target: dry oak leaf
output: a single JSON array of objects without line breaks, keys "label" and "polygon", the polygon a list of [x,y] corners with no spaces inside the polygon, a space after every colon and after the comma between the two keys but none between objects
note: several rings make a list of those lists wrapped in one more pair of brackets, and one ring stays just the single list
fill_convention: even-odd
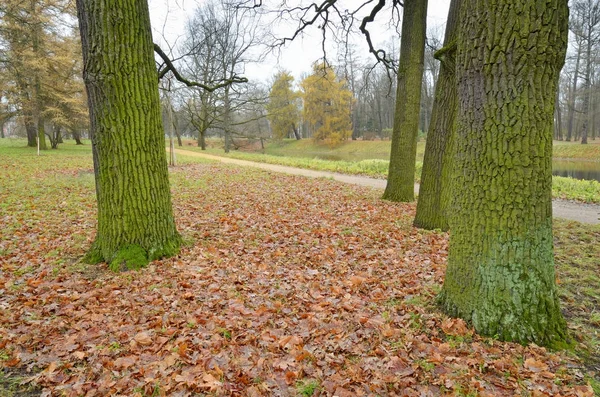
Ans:
[{"label": "dry oak leaf", "polygon": [[302,338],[299,337],[294,335],[284,337],[279,341],[279,345],[282,349],[286,350],[291,349],[296,346],[302,343]]},{"label": "dry oak leaf", "polygon": [[120,369],[122,368],[125,369],[133,365],[137,362],[137,357],[135,356],[128,356],[124,357],[120,357],[115,360],[114,363],[115,368]]},{"label": "dry oak leaf", "polygon": [[588,384],[589,385],[579,386],[575,386],[575,392],[578,397],[592,397],[595,395],[594,391],[590,385]]},{"label": "dry oak leaf", "polygon": [[134,339],[138,344],[143,345],[149,345],[153,343],[153,341],[149,334],[146,332],[140,332],[134,336]]},{"label": "dry oak leaf", "polygon": [[216,378],[212,375],[207,373],[202,378],[202,382],[198,385],[202,388],[207,388],[211,391],[213,391],[222,386],[222,382],[221,382]]},{"label": "dry oak leaf", "polygon": [[536,373],[540,372],[545,371],[548,369],[548,365],[545,363],[541,361],[536,360],[533,358],[529,358],[525,360],[524,364],[524,368],[525,368],[530,371]]},{"label": "dry oak leaf", "polygon": [[460,319],[456,319],[448,318],[442,322],[441,327],[444,333],[450,335],[465,336],[463,335],[472,334],[472,331],[468,329],[464,320]]}]

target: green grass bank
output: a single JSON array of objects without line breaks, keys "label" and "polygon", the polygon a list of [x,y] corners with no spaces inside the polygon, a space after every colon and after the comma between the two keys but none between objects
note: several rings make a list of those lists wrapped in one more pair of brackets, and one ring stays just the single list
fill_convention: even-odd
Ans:
[{"label": "green grass bank", "polygon": [[[351,141],[334,148],[316,144],[311,139],[299,140],[285,140],[281,142],[271,142],[265,146],[265,152],[242,150],[234,150],[227,154],[223,152],[219,141],[212,141],[205,153],[245,160],[323,171],[366,176],[383,179],[387,176],[389,161],[383,158],[389,157],[389,141]],[[579,201],[589,203],[600,203],[600,182],[574,179],[575,178],[553,176],[553,197],[562,199]],[[420,182],[423,155],[425,147],[425,142],[419,142],[417,148],[417,160],[415,174],[415,182]],[[201,149],[188,143],[181,148],[187,150],[201,152]],[[574,154],[576,149],[583,153],[589,154],[594,151],[586,149],[581,150],[577,147],[571,150]],[[574,147],[575,145],[559,144],[558,147]]]}]

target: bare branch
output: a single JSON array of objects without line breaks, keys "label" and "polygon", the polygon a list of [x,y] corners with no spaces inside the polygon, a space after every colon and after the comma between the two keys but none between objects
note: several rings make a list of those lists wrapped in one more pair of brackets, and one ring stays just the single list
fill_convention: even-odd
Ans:
[{"label": "bare branch", "polygon": [[212,92],[216,90],[230,85],[236,83],[247,83],[248,79],[244,77],[239,77],[235,75],[228,79],[224,79],[219,83],[213,86],[209,86],[198,82],[189,80],[180,75],[180,74],[170,59],[157,44],[154,44],[154,51],[160,56],[164,63],[164,68],[158,72],[158,78],[161,79],[170,71],[177,80],[189,87],[196,87],[204,89],[205,91]]}]

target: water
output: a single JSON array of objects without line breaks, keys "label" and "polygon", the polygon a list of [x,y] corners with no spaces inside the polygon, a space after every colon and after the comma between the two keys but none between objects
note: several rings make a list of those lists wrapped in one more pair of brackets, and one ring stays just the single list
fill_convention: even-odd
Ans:
[{"label": "water", "polygon": [[582,180],[595,180],[600,182],[600,162],[586,161],[553,160],[553,175],[565,177],[569,177]]}]

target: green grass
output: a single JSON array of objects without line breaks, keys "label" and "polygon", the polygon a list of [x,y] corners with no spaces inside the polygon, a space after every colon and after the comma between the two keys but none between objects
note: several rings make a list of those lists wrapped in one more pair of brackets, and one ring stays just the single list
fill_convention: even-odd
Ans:
[{"label": "green grass", "polygon": [[570,329],[570,333],[577,343],[575,350],[578,356],[582,357],[589,366],[596,366],[600,364],[600,278],[598,274],[600,270],[600,243],[600,225],[587,225],[572,221],[554,219],[554,240],[556,269],[559,291],[563,312],[566,318]]},{"label": "green grass", "polygon": [[[300,157],[308,157],[334,160],[357,161],[368,159],[379,159],[388,160],[390,155],[390,149],[391,141],[350,141],[332,148],[324,144],[316,144],[312,139],[305,139],[301,140],[285,140],[278,142],[269,142],[265,148],[265,153],[279,156]],[[417,144],[417,159],[422,161],[425,147],[425,142],[422,141]]]},{"label": "green grass", "polygon": [[[227,154],[223,153],[221,149],[211,148],[204,152],[209,154],[245,160],[293,167],[323,171],[366,176],[385,179],[387,175],[389,162],[385,160],[375,159],[357,161],[329,160],[323,160],[318,158],[277,156],[252,152],[233,151]],[[600,183],[596,181],[590,181],[554,176],[553,181],[553,197],[590,203],[600,203]],[[422,162],[417,162],[415,172],[415,182],[419,182],[422,169]],[[199,148],[186,146],[182,149],[200,152]]]},{"label": "green grass", "polygon": [[[219,149],[213,147],[206,151],[210,154],[246,160],[315,170],[367,176],[386,179],[389,161],[378,159],[367,159],[359,161],[345,161],[325,160],[316,158],[288,157],[249,152],[233,151],[226,155]],[[587,181],[561,177],[553,177],[553,197],[590,203],[600,203],[600,183],[595,181]],[[59,150],[40,151],[40,156],[58,156],[66,160],[67,169],[81,168],[82,161],[89,165],[89,173],[78,172],[82,182],[93,185],[93,177],[91,159],[91,146],[89,141],[84,141],[86,145],[75,145],[72,141],[59,145]],[[299,141],[283,141],[282,148],[288,147],[297,148],[303,147],[310,148],[319,147],[324,150],[332,150],[338,153],[360,153],[365,156],[371,150],[375,153],[383,153],[390,141],[351,141],[335,149],[330,149],[326,146],[315,145],[311,140],[306,139]],[[0,149],[4,155],[35,158],[37,156],[35,148],[27,148],[25,139],[0,139]],[[184,165],[194,163],[207,163],[212,161],[189,156],[177,155],[177,165]],[[52,162],[36,162],[39,172],[42,173],[55,167]],[[419,182],[423,162],[417,161],[414,181]],[[28,192],[32,195],[43,194],[44,190],[34,188]],[[200,152],[200,149],[194,146],[185,146],[181,149]],[[420,142],[418,146],[418,151],[424,150],[424,143]],[[14,173],[11,178],[19,180],[19,173]],[[0,207],[10,205],[6,202],[1,202]],[[271,146],[277,145],[273,142]]]},{"label": "green grass", "polygon": [[[357,161],[327,160],[317,158],[299,157],[288,157],[248,152],[233,151],[227,154],[217,149],[209,149],[205,153],[221,156],[251,161],[315,170],[333,172],[356,175],[362,175],[384,179],[387,175],[389,165],[389,161],[380,159],[369,159]],[[416,182],[420,177],[422,163],[417,161],[415,176]],[[186,147],[185,150],[200,151],[196,148],[190,148]]]},{"label": "green grass", "polygon": [[[324,144],[317,144],[311,139],[294,140],[286,139],[279,142],[270,141],[265,144],[265,153],[278,156],[318,158],[330,160],[358,161],[368,159],[389,159],[391,141],[387,140],[381,141],[349,141],[332,148]],[[583,145],[578,142],[553,141],[553,159],[574,159],[600,162],[600,140],[590,140],[588,145]],[[417,161],[422,161],[425,149],[425,140],[417,143]],[[222,144],[220,140],[211,139],[209,143],[209,148],[222,149]]]},{"label": "green grass", "polygon": [[579,142],[574,142],[554,141],[553,146],[553,158],[558,159],[576,159],[600,162],[600,139],[595,140],[590,140],[587,145],[583,145]]},{"label": "green grass", "polygon": [[302,396],[308,397],[312,396],[315,392],[316,391],[320,389],[320,385],[318,381],[313,379],[312,380],[308,380],[298,381],[296,385],[296,389],[299,395]]},{"label": "green grass", "polygon": [[553,197],[558,198],[580,201],[590,203],[600,203],[600,182],[592,180],[580,180],[572,178],[553,176]]},{"label": "green grass", "polygon": [[40,396],[41,390],[34,385],[26,383],[27,378],[30,378],[33,374],[20,371],[11,372],[4,368],[0,373],[0,397],[27,397]]}]

